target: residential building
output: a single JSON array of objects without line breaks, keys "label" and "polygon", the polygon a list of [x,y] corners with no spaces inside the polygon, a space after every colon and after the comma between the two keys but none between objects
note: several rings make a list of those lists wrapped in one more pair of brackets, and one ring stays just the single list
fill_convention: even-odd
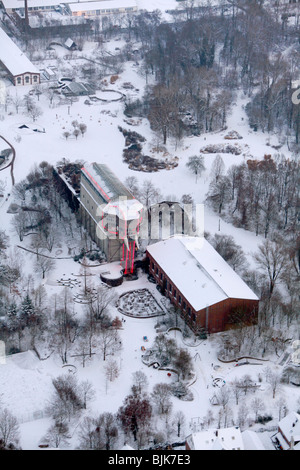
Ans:
[{"label": "residential building", "polygon": [[240,427],[228,427],[230,428],[212,429],[200,432],[193,433],[186,438],[186,450],[239,450],[265,450],[265,449],[257,433],[248,430],[241,432]]},{"label": "residential building", "polygon": [[12,39],[6,34],[4,30],[0,28],[0,42],[1,46],[0,51],[0,65],[6,70],[8,77],[15,86],[32,85],[40,84],[40,72],[31,62],[27,57],[24,52],[22,52]]},{"label": "residential building", "polygon": [[279,421],[278,426],[278,432],[273,437],[273,441],[278,445],[280,449],[285,450],[297,449],[300,450],[300,414],[295,412],[290,412],[289,414]]},{"label": "residential building", "polygon": [[155,280],[163,294],[168,297],[172,304],[179,309],[183,317],[192,330],[196,333],[202,330],[211,333],[223,331],[230,326],[231,314],[237,313],[250,323],[256,322],[258,313],[259,299],[240,277],[205,239],[201,237],[174,236],[147,247],[147,256],[149,260],[149,273]]},{"label": "residential building", "polygon": [[[125,2],[121,0],[105,0],[100,1],[95,0],[85,1],[65,0],[61,1],[55,0],[28,0],[28,13],[45,12],[68,12],[73,16],[92,16],[115,13],[129,13],[134,12],[138,9],[136,0],[126,0]],[[0,4],[5,10],[7,14],[18,13],[21,17],[25,15],[25,0],[0,0]]]},{"label": "residential building", "polygon": [[80,16],[89,17],[94,16],[115,14],[126,13],[132,13],[138,11],[136,0],[128,0],[124,1],[116,0],[81,2],[73,3],[69,3],[67,8],[72,16]]},{"label": "residential building", "polygon": [[217,429],[211,429],[206,431],[194,433],[190,435],[186,438],[186,450],[244,450],[244,445],[240,429],[237,427],[229,427],[231,428]]}]

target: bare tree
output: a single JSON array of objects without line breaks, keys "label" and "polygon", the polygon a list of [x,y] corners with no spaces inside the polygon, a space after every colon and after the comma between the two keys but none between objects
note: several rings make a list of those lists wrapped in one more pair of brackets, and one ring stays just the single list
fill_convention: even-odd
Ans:
[{"label": "bare tree", "polygon": [[84,410],[85,409],[87,409],[87,403],[94,399],[96,394],[95,390],[92,385],[87,379],[79,384],[79,395],[80,395]]},{"label": "bare tree", "polygon": [[158,413],[161,414],[167,414],[169,413],[172,406],[171,399],[170,401],[171,393],[171,388],[168,384],[164,383],[158,383],[153,387],[153,391],[151,394],[152,399],[156,405],[158,409]]},{"label": "bare tree", "polygon": [[238,426],[243,429],[247,427],[247,423],[249,414],[249,410],[245,403],[243,403],[239,406],[238,411],[238,417],[237,415],[238,422]]},{"label": "bare tree", "polygon": [[117,351],[121,349],[122,345],[120,337],[117,331],[112,329],[106,328],[102,328],[99,335],[99,347],[102,352],[102,356],[104,361],[106,360],[107,356],[109,356],[113,354]]},{"label": "bare tree", "polygon": [[44,439],[48,444],[49,446],[58,449],[61,445],[63,448],[68,446],[71,436],[69,433],[68,427],[65,423],[61,423],[57,422],[50,426],[50,427],[47,431],[46,436],[45,434]]},{"label": "bare tree", "polygon": [[110,382],[112,382],[118,377],[120,370],[117,361],[113,360],[114,359],[109,359],[105,367],[106,377]]},{"label": "bare tree", "polygon": [[86,134],[87,128],[86,124],[82,123],[79,124],[79,129],[82,135],[83,138],[84,136],[85,132]]},{"label": "bare tree", "polygon": [[33,104],[28,111],[28,112],[34,123],[43,113],[43,112],[41,108]]},{"label": "bare tree", "polygon": [[211,176],[216,183],[223,174],[224,174],[225,166],[224,162],[222,158],[219,154],[217,154],[213,162],[211,169]]},{"label": "bare tree", "polygon": [[264,410],[265,406],[263,401],[260,398],[256,397],[251,401],[251,408],[255,414],[255,421],[256,423],[258,419],[258,415],[260,411]]},{"label": "bare tree", "polygon": [[281,280],[283,274],[288,262],[288,255],[286,249],[284,245],[281,241],[277,241],[273,242],[269,240],[265,240],[258,248],[258,252],[254,255],[254,259],[259,269],[261,269],[268,279],[269,283],[269,298],[271,298],[275,288],[277,282]]},{"label": "bare tree", "polygon": [[18,422],[15,416],[13,416],[11,412],[6,408],[0,410],[0,443],[2,440],[2,446],[7,449],[9,445],[17,446],[19,439],[19,427]]},{"label": "bare tree", "polygon": [[161,199],[161,194],[159,189],[155,187],[153,183],[149,180],[145,180],[142,185],[140,189],[140,196],[139,196],[142,203],[148,208],[153,204],[159,202],[160,197]]},{"label": "bare tree", "polygon": [[146,374],[140,370],[133,373],[133,382],[137,389],[139,393],[142,393],[142,391],[146,391],[148,384],[148,380]]},{"label": "bare tree", "polygon": [[11,222],[13,227],[15,231],[18,235],[20,241],[23,241],[27,228],[28,224],[28,215],[25,211],[20,211],[18,214],[14,215]]},{"label": "bare tree", "polygon": [[199,155],[201,156],[193,156],[189,157],[188,161],[186,165],[189,170],[196,176],[196,182],[197,184],[198,175],[202,175],[201,174],[205,169],[204,160],[203,156]]},{"label": "bare tree", "polygon": [[22,106],[23,102],[23,99],[19,96],[17,92],[16,92],[15,96],[12,99],[12,103],[14,104],[17,114],[18,114],[20,106]]},{"label": "bare tree", "polygon": [[183,432],[183,428],[185,424],[186,421],[184,413],[180,410],[179,411],[175,413],[175,414],[173,422],[177,429],[177,437],[180,437],[182,432]]},{"label": "bare tree", "polygon": [[279,386],[280,386],[281,375],[278,372],[271,370],[268,366],[265,371],[266,375],[266,381],[270,384],[272,392],[273,399],[274,399],[276,395],[276,391],[277,391]]},{"label": "bare tree", "polygon": [[38,256],[36,261],[35,262],[35,267],[38,272],[42,275],[42,279],[45,279],[46,274],[51,272],[55,267],[55,262],[53,259],[45,257],[43,255],[39,255],[41,256]]}]

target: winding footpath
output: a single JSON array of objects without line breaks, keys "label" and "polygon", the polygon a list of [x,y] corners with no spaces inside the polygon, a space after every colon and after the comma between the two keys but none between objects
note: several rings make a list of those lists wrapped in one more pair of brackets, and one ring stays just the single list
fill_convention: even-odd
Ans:
[{"label": "winding footpath", "polygon": [[13,155],[11,160],[9,164],[3,168],[0,169],[0,171],[4,171],[6,169],[10,167],[11,178],[12,182],[12,186],[16,185],[15,184],[14,171],[14,165],[16,156],[16,152],[15,149],[10,142],[7,141],[4,137],[0,135],[0,138],[11,148]]}]

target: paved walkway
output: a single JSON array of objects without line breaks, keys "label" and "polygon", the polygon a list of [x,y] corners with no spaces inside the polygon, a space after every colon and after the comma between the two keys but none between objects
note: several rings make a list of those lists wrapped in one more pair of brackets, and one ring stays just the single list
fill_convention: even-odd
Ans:
[{"label": "paved walkway", "polygon": [[10,167],[11,168],[10,173],[11,171],[12,186],[16,185],[15,184],[14,171],[14,165],[16,156],[16,152],[15,149],[10,142],[7,141],[4,137],[0,135],[0,137],[3,141],[7,142],[6,143],[11,149],[13,153],[13,156],[9,164],[3,168],[0,169],[0,171],[2,171]]}]

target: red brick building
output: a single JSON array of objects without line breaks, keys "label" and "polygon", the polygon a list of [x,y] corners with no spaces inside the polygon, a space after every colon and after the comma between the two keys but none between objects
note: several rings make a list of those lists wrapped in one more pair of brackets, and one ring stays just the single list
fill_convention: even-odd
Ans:
[{"label": "red brick building", "polygon": [[191,237],[173,237],[147,247],[147,256],[149,260],[149,272],[159,286],[161,290],[180,311],[186,322],[195,333],[203,329],[210,333],[224,331],[228,327],[229,317],[234,311],[238,311],[247,316],[253,321],[257,319],[259,299],[238,275],[205,239]]}]

